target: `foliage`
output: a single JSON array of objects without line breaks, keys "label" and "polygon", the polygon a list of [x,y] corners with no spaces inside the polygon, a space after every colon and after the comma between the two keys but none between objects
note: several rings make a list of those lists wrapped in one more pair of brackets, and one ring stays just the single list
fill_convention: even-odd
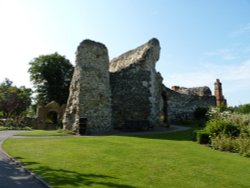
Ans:
[{"label": "foliage", "polygon": [[196,139],[199,144],[208,144],[210,142],[209,133],[205,130],[197,130],[195,131],[196,135]]},{"label": "foliage", "polygon": [[7,130],[33,130],[28,126],[23,126],[25,127],[21,126],[22,127],[18,126],[1,126],[0,124],[0,131]]},{"label": "foliage", "polygon": [[1,130],[31,130],[32,128],[31,129],[31,124],[29,122],[25,121],[25,118],[21,117],[13,117],[15,118],[1,119],[0,118],[0,122]]},{"label": "foliage", "polygon": [[30,74],[30,78],[36,88],[37,96],[36,98],[38,103],[42,104],[46,104],[54,100],[60,104],[66,104],[69,93],[69,87],[71,79],[73,72],[73,66],[68,59],[62,56],[57,53],[53,53],[55,54],[43,55],[36,58],[30,62],[30,67],[28,71]]},{"label": "foliage", "polygon": [[230,121],[225,119],[211,119],[213,120],[209,120],[206,124],[205,130],[208,134],[212,136],[213,135],[217,135],[222,134],[230,136],[238,136],[240,132],[240,127],[234,124]]},{"label": "foliage", "polygon": [[221,134],[217,136],[211,138],[211,147],[215,149],[217,149],[223,151],[237,152],[243,155],[243,156],[250,157],[250,138],[248,135],[244,134],[242,134],[238,137],[232,137]]},{"label": "foliage", "polygon": [[237,188],[250,187],[250,167],[250,159],[236,155],[230,155],[227,153],[218,152],[207,147],[204,147],[190,141],[191,131],[154,135],[126,136],[112,136],[70,137],[64,138],[60,137],[20,139],[9,139],[4,143],[4,147],[10,155],[20,160],[25,165],[50,184],[51,186],[59,188],[82,187],[122,187],[126,188],[143,187],[147,188],[154,187],[181,187],[185,188],[192,187],[206,188],[221,187],[232,187]]},{"label": "foliage", "polygon": [[31,104],[31,98],[32,90],[23,86],[19,87],[13,86],[11,81],[8,79],[7,79],[2,83],[0,85],[0,110],[3,118],[9,118],[15,116],[19,116],[26,112],[26,111]]},{"label": "foliage", "polygon": [[244,156],[249,157],[250,157],[250,138],[249,134],[244,133],[240,135],[236,140],[237,140],[238,148],[239,151],[238,152]]},{"label": "foliage", "polygon": [[235,107],[235,111],[238,113],[243,114],[249,114],[250,112],[250,104],[245,104],[241,105],[237,106],[239,107]]},{"label": "foliage", "polygon": [[222,110],[219,108],[212,108],[208,113],[209,120],[207,122],[205,127],[203,131],[207,132],[209,135],[211,146],[212,148],[217,149],[223,151],[237,152],[245,156],[250,156],[250,119],[250,114],[241,114],[231,111],[226,110]]},{"label": "foliage", "polygon": [[237,143],[236,139],[227,135],[221,134],[218,135],[211,138],[211,147],[215,149],[217,149],[223,151],[237,152]]}]

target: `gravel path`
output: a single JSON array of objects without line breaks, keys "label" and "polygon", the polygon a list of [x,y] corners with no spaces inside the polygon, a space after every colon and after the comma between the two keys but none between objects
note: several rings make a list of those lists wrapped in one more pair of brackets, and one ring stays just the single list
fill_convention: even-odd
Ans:
[{"label": "gravel path", "polygon": [[0,187],[3,188],[43,188],[47,187],[32,175],[24,170],[21,166],[16,164],[15,161],[11,160],[7,154],[3,151],[2,146],[3,141],[8,138],[22,131],[0,131]]}]

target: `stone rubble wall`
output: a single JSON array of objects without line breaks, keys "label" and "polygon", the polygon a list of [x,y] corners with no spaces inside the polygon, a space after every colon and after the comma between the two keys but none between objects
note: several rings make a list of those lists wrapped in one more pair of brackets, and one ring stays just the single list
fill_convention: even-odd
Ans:
[{"label": "stone rubble wall", "polygon": [[72,131],[79,132],[79,121],[81,117],[87,119],[86,134],[101,134],[109,131],[112,129],[111,122],[111,92],[110,88],[109,67],[109,61],[108,52],[107,48],[103,44],[88,40],[84,40],[79,46],[76,53],[76,64],[70,88],[70,94],[67,105],[63,123],[64,124],[64,128],[74,130]]},{"label": "stone rubble wall", "polygon": [[156,72],[155,65],[159,58],[160,52],[160,47],[158,39],[151,39],[149,42],[116,58],[111,61],[109,70],[111,74],[112,109],[113,125],[117,128],[122,128],[122,127],[126,121],[136,121],[147,120],[151,125],[155,125],[159,123],[161,87],[162,81],[160,74]]},{"label": "stone rubble wall", "polygon": [[168,119],[169,123],[184,120],[189,120],[193,118],[194,118],[194,111],[199,107],[203,108],[207,108],[211,106],[215,106],[215,97],[213,96],[202,96],[194,95],[182,94],[172,90],[164,86],[163,87],[163,93],[164,91],[167,97],[168,109]]},{"label": "stone rubble wall", "polygon": [[189,95],[205,96],[212,96],[212,93],[210,89],[208,89],[210,88],[206,86],[202,87],[198,87],[188,88],[176,86],[172,86],[172,90],[173,90],[179,93]]},{"label": "stone rubble wall", "polygon": [[70,87],[70,93],[64,115],[63,122],[64,129],[68,129],[77,133],[81,132],[83,124],[86,126],[83,134],[102,134],[110,131],[114,128],[123,129],[128,124],[137,127],[147,125],[151,127],[161,125],[160,116],[164,115],[164,124],[167,117],[169,122],[184,120],[193,118],[194,111],[199,107],[207,107],[215,105],[215,98],[208,87],[186,88],[175,86],[173,91],[162,84],[163,79],[161,74],[156,71],[155,67],[160,55],[160,44],[158,40],[154,38],[146,43],[115,58],[109,63],[108,51],[105,45],[89,40],[85,40],[78,46],[76,54],[76,64]]}]

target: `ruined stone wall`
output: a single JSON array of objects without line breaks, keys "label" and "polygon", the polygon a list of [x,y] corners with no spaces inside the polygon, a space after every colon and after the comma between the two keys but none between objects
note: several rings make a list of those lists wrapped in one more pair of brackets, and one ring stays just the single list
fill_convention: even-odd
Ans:
[{"label": "ruined stone wall", "polygon": [[64,115],[63,122],[64,129],[68,129],[77,133],[88,134],[101,134],[116,128],[124,128],[129,121],[132,125],[137,126],[144,123],[154,126],[161,125],[160,116],[164,116],[164,123],[188,119],[192,119],[194,111],[199,107],[207,107],[215,105],[215,98],[208,87],[186,88],[175,86],[172,90],[165,87],[162,83],[162,76],[155,70],[155,65],[159,58],[160,54],[160,45],[158,39],[151,39],[145,44],[133,50],[129,51],[114,59],[109,64],[108,50],[103,44],[88,40],[85,40],[78,46],[76,54],[76,64],[70,87],[70,93]]},{"label": "ruined stone wall", "polygon": [[164,86],[163,87],[163,93],[164,91],[167,97],[168,109],[168,119],[170,123],[174,121],[178,121],[192,119],[194,111],[199,107],[207,108],[211,106],[215,106],[216,101],[214,96],[208,95],[202,96],[196,95],[182,94],[178,92],[172,90]]},{"label": "ruined stone wall", "polygon": [[76,64],[73,76],[70,87],[70,93],[63,122],[65,129],[69,129],[79,133],[79,129],[82,129],[81,124],[81,120],[84,120],[84,125],[87,130],[84,130],[86,134],[97,134],[106,132],[112,130],[111,123],[111,98],[109,76],[109,63],[108,50],[103,44],[88,40],[84,40],[78,47],[76,54]]},{"label": "ruined stone wall", "polygon": [[212,94],[210,89],[208,89],[210,88],[206,86],[202,87],[196,87],[188,88],[176,86],[172,86],[172,88],[170,88],[176,92],[183,94],[190,95],[205,96],[211,96]]},{"label": "ruined stone wall", "polygon": [[156,72],[155,67],[155,62],[159,60],[160,48],[159,41],[156,39],[151,39],[149,42],[116,58],[111,61],[109,70],[111,75],[110,79],[112,95],[112,115],[113,125],[117,128],[121,128],[125,122],[130,121],[134,121],[147,120],[151,125],[155,125],[159,123],[160,111],[161,86],[162,82],[162,78],[159,73]]}]

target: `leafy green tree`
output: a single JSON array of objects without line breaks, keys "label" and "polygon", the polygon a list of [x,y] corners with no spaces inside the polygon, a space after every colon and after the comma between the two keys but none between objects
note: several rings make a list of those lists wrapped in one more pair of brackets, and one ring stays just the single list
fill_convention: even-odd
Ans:
[{"label": "leafy green tree", "polygon": [[32,90],[23,86],[19,87],[13,86],[11,81],[9,79],[5,79],[5,81],[4,82],[0,84],[0,110],[3,117],[8,118],[12,117],[13,116],[19,116],[26,112],[26,111],[31,104],[31,98]]},{"label": "leafy green tree", "polygon": [[238,105],[240,106],[236,107],[236,112],[243,114],[247,114],[250,113],[250,104],[244,104],[242,105]]},{"label": "leafy green tree", "polygon": [[30,74],[30,78],[34,85],[36,89],[37,96],[36,99],[39,104],[46,104],[53,100],[61,104],[66,104],[69,93],[69,87],[73,72],[73,66],[68,59],[62,56],[57,53],[53,53],[55,54],[42,55],[34,59],[30,63],[30,67],[28,71]]}]

